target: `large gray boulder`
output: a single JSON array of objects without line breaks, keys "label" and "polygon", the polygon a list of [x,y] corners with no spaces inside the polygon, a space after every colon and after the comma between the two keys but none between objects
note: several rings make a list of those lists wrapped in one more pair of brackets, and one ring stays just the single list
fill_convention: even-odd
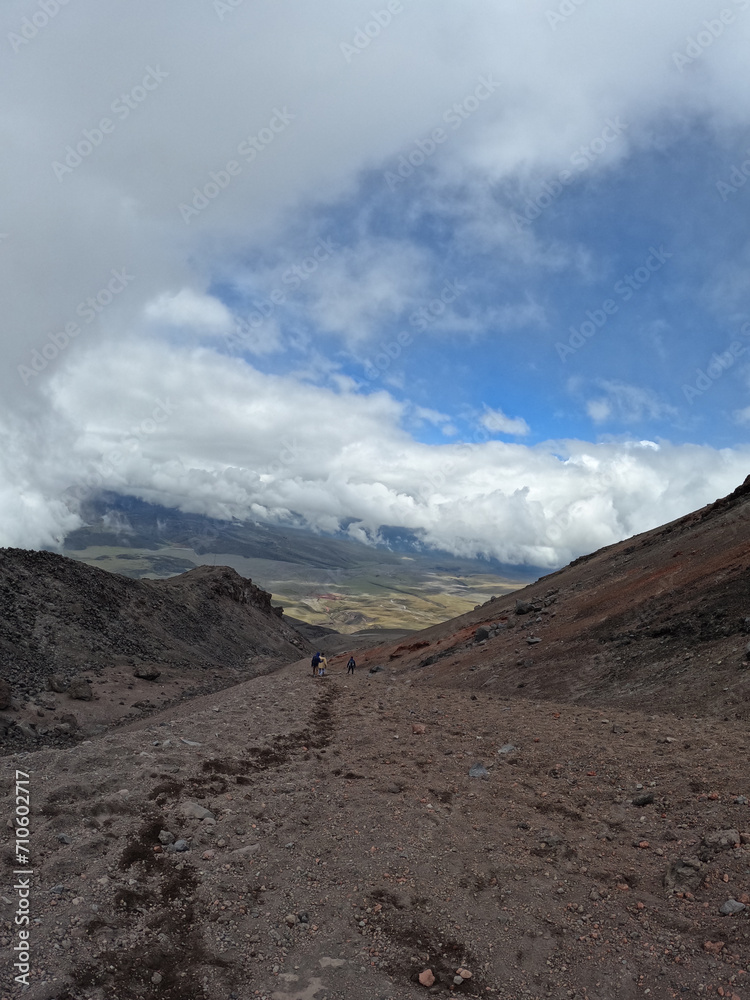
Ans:
[{"label": "large gray boulder", "polygon": [[93,690],[90,681],[86,678],[82,676],[75,676],[70,683],[67,692],[70,698],[78,700],[88,701],[93,699]]}]

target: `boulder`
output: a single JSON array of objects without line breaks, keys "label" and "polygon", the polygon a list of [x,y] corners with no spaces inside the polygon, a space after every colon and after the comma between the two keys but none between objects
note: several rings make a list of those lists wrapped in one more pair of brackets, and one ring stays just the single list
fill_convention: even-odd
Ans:
[{"label": "boulder", "polygon": [[489,776],[489,771],[480,762],[476,762],[468,771],[469,777],[487,779]]},{"label": "boulder", "polygon": [[47,677],[47,685],[50,691],[57,693],[62,693],[67,690],[68,682],[60,674],[52,674]]},{"label": "boulder", "polygon": [[142,664],[135,667],[133,671],[133,676],[137,678],[149,681],[155,681],[161,675],[161,671],[151,664]]},{"label": "boulder", "polygon": [[67,692],[70,698],[78,700],[88,701],[93,699],[93,690],[90,681],[86,678],[82,676],[77,676],[72,679],[68,688]]},{"label": "boulder", "polygon": [[734,829],[722,829],[705,835],[703,838],[703,847],[706,852],[719,852],[732,849],[736,846],[740,846],[740,834],[738,830]]},{"label": "boulder", "polygon": [[685,891],[695,891],[703,879],[701,861],[693,856],[673,861],[668,867],[663,877],[663,883],[668,892]]},{"label": "boulder", "polygon": [[180,808],[180,814],[186,818],[192,818],[201,820],[208,819],[212,820],[216,818],[212,812],[198,803],[193,801],[187,801]]},{"label": "boulder", "polygon": [[729,899],[721,906],[719,911],[721,915],[735,915],[746,910],[746,905],[732,898]]},{"label": "boulder", "polygon": [[515,612],[517,615],[521,615],[530,613],[534,610],[533,603],[526,601],[516,599],[516,605]]},{"label": "boulder", "polygon": [[433,986],[435,982],[435,977],[431,969],[427,968],[420,972],[418,979],[420,984],[425,987],[429,988]]}]

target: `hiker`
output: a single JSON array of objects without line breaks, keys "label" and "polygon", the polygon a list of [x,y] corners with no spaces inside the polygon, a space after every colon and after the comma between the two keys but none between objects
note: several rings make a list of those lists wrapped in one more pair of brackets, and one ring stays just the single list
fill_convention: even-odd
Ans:
[{"label": "hiker", "polygon": [[318,676],[325,676],[328,663],[326,656],[322,656],[319,663],[318,670]]},{"label": "hiker", "polygon": [[312,669],[313,676],[316,676],[318,671],[318,667],[321,661],[321,654],[318,650],[313,656],[311,661]]},{"label": "hiker", "polygon": [[347,676],[350,672],[353,676],[356,665],[355,659],[352,654],[349,659],[347,665]]}]

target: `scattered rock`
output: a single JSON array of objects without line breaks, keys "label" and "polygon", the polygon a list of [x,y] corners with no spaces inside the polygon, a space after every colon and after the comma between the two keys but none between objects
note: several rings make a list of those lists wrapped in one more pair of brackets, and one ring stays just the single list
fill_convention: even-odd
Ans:
[{"label": "scattered rock", "polygon": [[740,835],[739,831],[732,829],[726,829],[713,832],[704,836],[702,841],[703,847],[709,851],[718,853],[719,852],[732,849],[740,844]]},{"label": "scattered rock", "polygon": [[506,744],[497,750],[498,755],[507,755],[512,753],[518,750],[518,748],[512,744]]},{"label": "scattered rock", "polygon": [[162,845],[166,845],[174,842],[175,838],[174,834],[166,830],[161,830],[158,835],[158,840]]},{"label": "scattered rock", "polygon": [[167,853],[183,853],[189,851],[189,845],[187,841],[183,839],[179,839],[173,843],[168,844],[166,848]]},{"label": "scattered rock", "polygon": [[369,669],[368,674],[375,674],[384,671],[384,667],[381,665],[375,665]]},{"label": "scattered rock", "polygon": [[251,856],[260,851],[260,843],[255,843],[255,844],[236,849],[227,856],[230,860],[241,860],[247,857]]},{"label": "scattered rock", "polygon": [[285,916],[285,923],[290,927],[296,926],[297,920],[296,914],[290,913]]},{"label": "scattered rock", "polygon": [[713,941],[706,941],[703,945],[703,949],[707,952],[711,954],[717,955],[724,949],[725,945],[724,941],[711,942]]},{"label": "scattered rock", "polygon": [[50,691],[57,693],[64,693],[68,687],[68,683],[65,678],[58,674],[52,674],[47,677],[47,685]]},{"label": "scattered rock", "polygon": [[702,862],[697,858],[691,857],[674,861],[668,867],[663,877],[663,882],[666,889],[671,892],[682,891],[692,891],[696,889],[702,880]]},{"label": "scattered rock", "polygon": [[133,671],[133,676],[137,678],[149,681],[155,681],[161,675],[161,671],[156,668],[155,666],[147,664],[143,664],[135,667]]},{"label": "scattered rock", "polygon": [[719,912],[723,915],[734,915],[746,910],[746,904],[731,898],[721,905]]},{"label": "scattered rock", "polygon": [[477,762],[468,770],[469,777],[474,778],[481,778],[485,779],[489,777],[489,771],[484,767],[482,763]]},{"label": "scattered rock", "polygon": [[80,676],[76,676],[71,681],[68,687],[67,692],[69,697],[76,700],[89,701],[93,699],[93,690],[90,682],[87,678]]},{"label": "scattered rock", "polygon": [[490,630],[485,626],[481,626],[476,629],[474,638],[476,642],[483,641],[489,639],[490,635]]},{"label": "scattered rock", "polygon": [[426,732],[426,728],[424,724],[414,723],[412,726],[412,734],[423,734]]},{"label": "scattered rock", "polygon": [[632,805],[638,807],[642,807],[653,803],[655,799],[654,793],[646,793],[632,798]]},{"label": "scattered rock", "polygon": [[180,814],[186,818],[192,818],[201,820],[206,819],[215,819],[215,815],[209,810],[198,803],[193,801],[189,801],[182,804],[180,808]]},{"label": "scattered rock", "polygon": [[515,613],[518,615],[522,615],[530,613],[535,609],[532,603],[527,601],[517,599],[516,602]]},{"label": "scattered rock", "polygon": [[428,988],[432,987],[435,982],[435,977],[431,969],[427,968],[419,974],[419,983]]}]

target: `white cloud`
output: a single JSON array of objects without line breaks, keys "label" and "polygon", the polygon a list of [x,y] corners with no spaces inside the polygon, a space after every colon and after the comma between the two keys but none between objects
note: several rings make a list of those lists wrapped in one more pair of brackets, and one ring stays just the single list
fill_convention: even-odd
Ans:
[{"label": "white cloud", "polygon": [[367,339],[383,325],[400,316],[402,312],[418,304],[426,292],[428,279],[427,261],[423,253],[410,244],[375,239],[358,243],[346,252],[338,252],[320,270],[308,291],[306,307],[322,331],[338,334],[354,344]]},{"label": "white cloud", "polygon": [[639,423],[645,420],[660,420],[677,414],[675,408],[658,397],[657,393],[648,388],[635,386],[619,381],[602,379],[597,381],[597,385],[606,395],[586,401],[586,410],[591,419],[599,423],[615,418],[627,424]]},{"label": "white cloud", "polygon": [[600,398],[601,399],[589,400],[586,404],[586,409],[589,416],[593,421],[598,423],[603,422],[609,419],[612,413],[612,406],[606,399]]},{"label": "white cloud", "polygon": [[232,329],[232,316],[230,310],[219,300],[215,297],[197,293],[190,288],[184,288],[174,295],[166,293],[160,295],[145,306],[144,313],[148,319],[186,330],[194,330],[200,333],[215,334],[225,334]]},{"label": "white cloud", "polygon": [[[745,476],[750,449],[720,452],[704,447],[633,441],[594,444],[578,441],[548,442],[532,447],[496,441],[429,446],[415,441],[404,428],[410,411],[384,391],[359,396],[344,385],[333,388],[300,385],[294,378],[261,374],[244,363],[200,348],[180,349],[143,340],[91,350],[76,366],[57,374],[48,385],[52,416],[32,463],[20,447],[24,435],[8,436],[3,481],[29,483],[23,494],[0,494],[1,543],[47,544],[74,523],[75,504],[64,488],[76,485],[110,488],[155,502],[220,517],[266,517],[283,522],[300,515],[313,529],[332,530],[347,518],[354,518],[357,537],[375,538],[381,524],[398,524],[421,533],[425,543],[466,556],[483,553],[507,562],[526,562],[548,567],[673,518],[731,491]],[[421,413],[442,425],[442,413]],[[61,502],[66,496],[73,514]]]},{"label": "white cloud", "polygon": [[527,436],[530,432],[530,427],[524,419],[519,417],[513,418],[508,417],[500,410],[485,407],[485,411],[480,420],[480,425],[492,433],[499,433],[516,436]]}]

